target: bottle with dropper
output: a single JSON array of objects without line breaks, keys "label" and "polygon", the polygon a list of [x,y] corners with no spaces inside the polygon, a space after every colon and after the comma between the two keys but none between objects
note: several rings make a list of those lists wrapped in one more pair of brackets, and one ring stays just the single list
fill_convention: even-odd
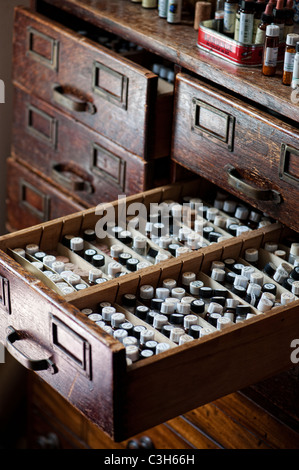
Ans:
[{"label": "bottle with dropper", "polygon": [[283,42],[284,36],[285,19],[286,13],[284,7],[284,0],[277,0],[277,4],[276,5],[273,9],[274,23],[275,24],[279,26],[279,42]]},{"label": "bottle with dropper", "polygon": [[273,4],[269,3],[268,3],[264,12],[263,14],[262,12],[261,20],[256,31],[256,34],[254,38],[254,43],[257,44],[264,44],[266,35],[266,29],[267,25],[270,25],[273,21]]}]

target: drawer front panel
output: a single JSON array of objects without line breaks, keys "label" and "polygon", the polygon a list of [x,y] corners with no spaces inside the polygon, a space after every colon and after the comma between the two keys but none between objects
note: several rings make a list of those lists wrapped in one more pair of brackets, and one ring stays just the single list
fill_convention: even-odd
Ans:
[{"label": "drawer front panel", "polygon": [[284,223],[297,230],[299,210],[294,203],[298,198],[299,166],[299,132],[293,127],[283,123],[276,118],[254,109],[237,100],[217,91],[186,75],[180,74],[177,78],[177,93],[175,101],[175,117],[172,156],[176,162],[201,175]]},{"label": "drawer front panel", "polygon": [[7,189],[7,221],[9,230],[19,230],[55,218],[64,216],[83,209],[83,207],[68,198],[40,178],[12,159],[8,159],[7,170],[7,175],[9,183]]},{"label": "drawer front panel", "polygon": [[142,157],[147,157],[147,126],[150,110],[149,103],[154,106],[157,83],[157,76],[138,65],[76,34],[38,14],[20,8],[16,10],[15,19],[14,48],[14,80],[33,93],[63,110],[133,153]]},{"label": "drawer front panel", "polygon": [[94,131],[81,124],[75,122],[72,118],[33,96],[29,96],[15,86],[15,108],[13,130],[13,151],[18,158],[33,166],[47,177],[52,179],[54,185],[58,185],[62,190],[68,193],[85,206],[94,206],[101,202],[115,200],[119,194],[125,193],[129,195],[142,191],[146,188],[151,162],[148,163],[125,150]]}]

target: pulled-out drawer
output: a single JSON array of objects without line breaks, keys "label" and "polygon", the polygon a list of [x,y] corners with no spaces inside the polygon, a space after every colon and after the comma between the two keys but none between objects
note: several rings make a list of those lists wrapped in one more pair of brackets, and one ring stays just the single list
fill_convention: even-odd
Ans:
[{"label": "pulled-out drawer", "polygon": [[[284,261],[268,251],[269,245],[278,245],[290,238],[290,231],[277,224],[271,224],[199,249],[188,252],[134,272],[123,271],[121,276],[109,276],[109,271],[101,274],[102,283],[83,281],[73,289],[63,290],[58,282],[59,276],[71,283],[79,269],[83,280],[87,270],[93,267],[86,255],[90,256],[92,248],[104,249],[99,229],[108,212],[117,214],[117,221],[131,221],[139,202],[151,216],[151,204],[192,203],[200,185],[189,182],[156,189],[127,198],[125,205],[120,206],[118,201],[103,205],[102,210],[91,209],[1,237],[0,273],[1,277],[0,337],[12,355],[26,367],[33,370],[86,416],[118,442],[180,414],[293,366],[299,335],[299,300],[282,283],[274,280],[262,271],[266,264],[283,268],[292,276],[295,268],[290,259]],[[251,296],[250,301],[231,285],[232,270],[240,272],[241,267],[247,273],[255,274],[256,284],[263,277],[263,306]],[[81,236],[89,252],[72,251],[67,245],[74,236],[73,248]],[[211,313],[212,303],[224,308],[217,321]],[[162,302],[169,297],[176,300],[168,304],[167,313],[161,318]],[[213,269],[226,271],[225,283],[214,276]],[[259,256],[251,265],[246,256],[253,251]],[[55,271],[62,264],[74,273]],[[177,309],[172,318],[170,304]],[[188,325],[191,311],[194,323]],[[149,303],[148,316],[143,315]],[[144,338],[151,338],[150,344],[144,342]],[[196,281],[191,288],[191,278]],[[118,321],[125,322],[118,328]],[[163,321],[164,330],[158,321]]]},{"label": "pulled-out drawer", "polygon": [[10,231],[18,230],[79,211],[83,211],[84,207],[77,203],[71,198],[66,196],[53,187],[37,175],[11,158],[7,159],[7,176],[9,183],[7,186],[7,229]]},{"label": "pulled-out drawer", "polygon": [[297,127],[284,123],[277,118],[242,102],[185,74],[179,74],[176,81],[175,116],[172,155],[174,161],[203,176],[287,225],[298,231],[298,211],[299,163],[299,135]]},{"label": "pulled-out drawer", "polygon": [[[124,193],[128,195],[135,194],[148,188],[154,182],[153,167],[156,161],[147,162],[87,127],[79,123],[75,123],[72,118],[43,101],[15,87],[15,98],[13,130],[13,153],[20,160],[31,166],[53,182],[57,186],[87,207],[94,206],[100,203],[117,199],[118,195]],[[159,159],[161,168],[168,165],[163,159]]]},{"label": "pulled-out drawer", "polygon": [[158,84],[158,76],[148,69],[117,53],[108,49],[61,24],[51,20],[44,16],[24,8],[17,8],[15,12],[14,35],[14,81],[28,90],[28,94],[34,94],[61,110],[65,111],[76,120],[81,122],[133,153],[147,160],[153,158],[169,156],[170,151],[170,138],[172,115],[173,86],[164,80],[161,88]]}]

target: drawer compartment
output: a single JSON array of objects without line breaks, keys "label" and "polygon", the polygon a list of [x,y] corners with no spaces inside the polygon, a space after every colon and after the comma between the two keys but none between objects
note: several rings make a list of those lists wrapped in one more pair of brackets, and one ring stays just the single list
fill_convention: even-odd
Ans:
[{"label": "drawer compartment", "polygon": [[[59,243],[65,247],[66,235],[79,236],[87,230],[97,229],[108,207],[123,216],[116,200],[111,205],[103,204],[102,210],[91,209],[1,237],[0,242],[1,253],[0,274],[9,287],[1,297],[8,300],[0,307],[1,339],[24,365],[32,369],[87,417],[116,440],[120,441],[222,396],[268,377],[292,366],[292,342],[299,336],[298,297],[292,297],[286,287],[269,278],[261,271],[269,259],[278,267],[282,261],[267,251],[266,244],[283,245],[291,232],[277,224],[269,225],[156,264],[94,285],[62,295],[52,288],[53,281],[41,281],[43,273],[35,266],[25,269],[30,263],[29,245],[35,245],[47,254],[54,253]],[[197,331],[204,328],[206,334],[196,338],[189,336],[188,341],[179,345],[173,334],[168,338],[166,331],[159,330],[135,310],[136,305],[129,307],[123,302],[131,298],[144,305],[140,292],[141,285],[150,285],[155,290],[171,280],[184,290],[185,294],[199,300],[200,295],[189,291],[186,281],[190,274],[216,295],[225,294],[231,305],[239,306],[239,320],[235,316],[225,328],[218,329],[206,314],[197,314]],[[271,309],[264,310],[212,278],[212,268],[226,261],[227,270],[231,259],[239,266],[262,273],[265,284],[275,284],[276,301],[271,301]],[[104,315],[102,302],[107,302],[126,318],[126,326],[130,328],[138,327],[134,334],[143,329],[153,332],[154,340],[163,344],[165,351],[131,363],[126,347],[110,333],[109,326],[99,323],[99,316],[90,316],[91,312]],[[190,195],[194,197],[199,186],[189,182],[156,189],[127,198],[125,209],[130,214],[130,204],[142,203],[146,209],[153,203],[187,200]],[[26,348],[27,361],[19,354],[19,347],[28,338],[44,349],[45,358],[51,360],[52,375],[47,371],[38,371]],[[245,258],[248,249],[259,250],[259,265],[250,265]],[[21,256],[17,248],[27,249],[27,259]],[[161,407],[161,388],[165,391],[166,399]],[[290,271],[295,268],[287,260],[284,266]],[[77,253],[72,253],[70,260],[74,262]]]},{"label": "drawer compartment", "polygon": [[174,161],[203,176],[292,228],[298,231],[298,212],[295,202],[298,198],[298,160],[299,136],[296,128],[281,121],[276,117],[267,114],[202,83],[198,80],[183,74],[178,74],[177,81],[175,103],[175,117],[172,156]]},{"label": "drawer compartment", "polygon": [[19,230],[46,221],[82,210],[84,207],[67,197],[31,171],[10,158],[7,161],[7,167],[8,179],[10,183],[7,188],[7,227],[9,231]]},{"label": "drawer compartment", "polygon": [[[164,81],[163,86],[159,86],[158,76],[146,68],[60,24],[24,8],[17,8],[15,12],[14,57],[14,81],[28,90],[28,94],[34,94],[68,114],[141,158],[148,159],[168,156],[170,152],[170,138],[172,114],[173,85]],[[164,132],[162,136],[160,131],[162,126]]]},{"label": "drawer compartment", "polygon": [[[79,201],[85,207],[94,206],[102,202],[117,199],[118,195],[125,193],[129,195],[145,190],[153,181],[153,168],[157,161],[147,162],[126,150],[80,123],[75,123],[72,118],[41,100],[27,94],[15,86],[15,107],[13,130],[13,152],[18,159],[33,167],[41,173],[55,185]],[[167,161],[159,158],[159,164],[162,168],[164,164],[167,173]]]}]

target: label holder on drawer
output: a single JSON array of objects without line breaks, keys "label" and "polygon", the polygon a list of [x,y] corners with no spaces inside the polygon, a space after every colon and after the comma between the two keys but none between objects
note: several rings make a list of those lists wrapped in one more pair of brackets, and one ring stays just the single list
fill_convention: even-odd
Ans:
[{"label": "label holder on drawer", "polygon": [[[38,62],[53,70],[58,71],[58,59],[59,41],[41,32],[30,26],[29,26],[27,30],[28,44],[27,55],[28,55]],[[38,40],[50,43],[50,51],[49,58],[34,50],[34,37],[38,38]]]},{"label": "label holder on drawer", "polygon": [[[40,110],[32,105],[28,105],[27,110],[27,123],[26,128],[28,132],[36,138],[44,142],[50,146],[55,149],[57,142],[57,120],[46,113]],[[42,121],[48,126],[48,134],[44,131],[39,130],[36,126],[36,117],[34,120],[34,116],[38,117]]]},{"label": "label holder on drawer", "polygon": [[56,317],[50,314],[51,332],[51,342],[54,351],[62,353],[64,358],[74,366],[83,375],[91,380],[91,348],[89,343],[85,339]]},{"label": "label holder on drawer", "polygon": [[[286,144],[282,143],[281,146],[280,158],[279,177],[283,180],[292,185],[296,184],[296,188],[299,182],[299,150],[292,147]],[[292,156],[297,158],[294,166],[294,159]],[[294,172],[298,172],[297,174]]]},{"label": "label holder on drawer", "polygon": [[[48,221],[50,214],[50,197],[39,190],[28,182],[21,178],[19,183],[20,185],[20,205],[24,206],[28,210],[35,216],[39,218],[43,222]],[[27,198],[26,191],[36,194],[35,195],[40,198],[42,208],[40,209],[34,206]]]},{"label": "label holder on drawer", "polygon": [[9,280],[4,277],[0,275],[0,308],[4,309],[7,314],[11,314],[11,306],[10,297]]},{"label": "label holder on drawer", "polygon": [[[93,64],[92,87],[95,93],[96,93],[108,101],[111,102],[127,111],[128,91],[128,77],[96,61]],[[115,88],[113,91],[113,85]]]},{"label": "label holder on drawer", "polygon": [[210,138],[218,144],[220,143],[224,144],[228,151],[233,152],[234,138],[235,118],[227,113],[212,106],[196,98],[192,98],[192,120],[191,127],[192,131],[201,135],[204,133],[208,134]]}]

